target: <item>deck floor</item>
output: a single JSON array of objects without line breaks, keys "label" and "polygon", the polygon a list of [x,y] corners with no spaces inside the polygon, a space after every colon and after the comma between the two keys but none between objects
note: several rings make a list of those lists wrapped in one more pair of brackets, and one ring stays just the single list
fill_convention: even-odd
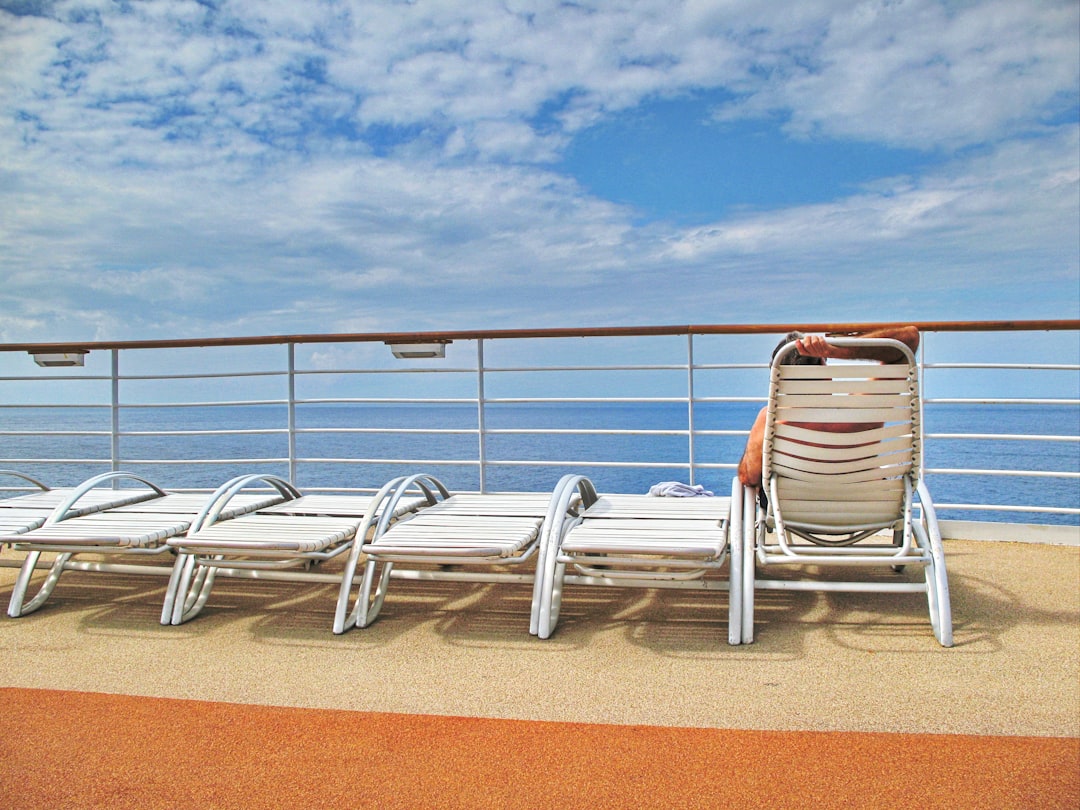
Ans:
[{"label": "deck floor", "polygon": [[[166,580],[139,576],[67,572],[43,610],[16,620],[0,618],[1,685],[282,706],[501,718],[739,729],[872,731],[1080,737],[1080,548],[991,542],[947,541],[957,646],[941,649],[929,629],[923,596],[760,592],[754,645],[726,645],[726,593],[568,588],[555,636],[543,642],[528,635],[528,586],[394,581],[381,617],[369,628],[334,637],[330,630],[336,588],[328,585],[219,580],[204,613],[179,628],[157,624]],[[0,567],[0,598],[6,606],[16,569]]]}]

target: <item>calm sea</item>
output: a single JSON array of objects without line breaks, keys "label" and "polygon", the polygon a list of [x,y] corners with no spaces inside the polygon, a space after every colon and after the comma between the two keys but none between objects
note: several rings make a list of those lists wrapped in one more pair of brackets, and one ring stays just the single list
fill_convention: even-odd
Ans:
[{"label": "calm sea", "polygon": [[[489,462],[512,460],[568,462],[559,466],[490,464],[485,485],[490,490],[545,490],[567,472],[587,473],[602,492],[643,492],[660,480],[688,481],[686,436],[628,434],[612,436],[544,432],[524,435],[490,434],[484,451]],[[452,490],[478,490],[480,482],[477,466],[447,463],[453,460],[475,460],[479,453],[476,433],[314,433],[297,434],[297,484],[302,488],[377,487],[394,475],[424,470],[440,478]],[[247,434],[121,437],[122,466],[168,488],[213,487],[237,473],[260,471],[288,477],[286,434]],[[485,414],[487,430],[686,430],[685,405],[644,403],[640,404],[498,404],[489,406]],[[924,464],[926,468],[1080,472],[1080,442],[928,439]],[[3,436],[0,466],[20,468],[52,485],[70,485],[108,468],[109,436]],[[476,408],[452,405],[303,405],[297,409],[298,429],[388,428],[402,430],[476,431]],[[927,405],[925,433],[1080,435],[1080,409],[1074,407]],[[1080,507],[1080,480],[1024,476],[928,474],[928,484],[936,502]],[[288,424],[284,406],[125,408],[121,413],[121,431],[281,430]],[[0,410],[0,431],[109,431],[110,414],[106,409],[15,409]],[[760,406],[753,404],[705,403],[695,409],[696,430],[746,430]],[[697,464],[737,464],[745,439],[741,436],[697,436],[694,451]],[[1078,516],[946,510],[945,518],[1077,524]],[[729,492],[732,468],[699,470],[694,480],[721,495]],[[634,464],[626,467],[589,466],[600,461]],[[406,464],[380,463],[381,459],[406,459]],[[150,460],[191,463],[141,463]]]}]

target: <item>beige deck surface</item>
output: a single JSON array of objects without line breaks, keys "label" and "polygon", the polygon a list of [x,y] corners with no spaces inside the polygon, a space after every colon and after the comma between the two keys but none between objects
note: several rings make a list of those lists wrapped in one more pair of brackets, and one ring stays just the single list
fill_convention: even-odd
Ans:
[{"label": "beige deck surface", "polygon": [[[932,638],[922,596],[759,592],[755,644],[730,648],[726,643],[726,594],[568,587],[558,629],[546,642],[528,636],[529,587],[396,581],[374,626],[337,637],[330,633],[336,586],[219,580],[207,608],[196,620],[177,628],[158,625],[166,578],[67,572],[43,610],[18,620],[0,617],[0,685],[350,710],[740,729],[856,730],[1080,737],[1080,548],[991,542],[947,541],[957,646],[946,651]],[[17,570],[0,567],[0,602],[6,605]],[[5,548],[0,559],[17,561],[21,556]]]}]

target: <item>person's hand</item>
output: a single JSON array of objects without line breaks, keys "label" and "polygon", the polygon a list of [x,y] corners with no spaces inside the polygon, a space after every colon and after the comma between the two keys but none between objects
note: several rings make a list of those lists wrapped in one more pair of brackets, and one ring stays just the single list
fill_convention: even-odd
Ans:
[{"label": "person's hand", "polygon": [[822,358],[826,358],[830,357],[831,348],[824,337],[820,335],[807,335],[796,342],[796,348],[801,355],[806,356]]}]

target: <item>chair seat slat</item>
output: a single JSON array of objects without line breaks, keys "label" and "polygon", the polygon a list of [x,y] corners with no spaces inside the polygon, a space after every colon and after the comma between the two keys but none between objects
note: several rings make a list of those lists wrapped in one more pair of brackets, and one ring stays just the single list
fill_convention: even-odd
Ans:
[{"label": "chair seat slat", "polygon": [[836,424],[868,424],[879,425],[909,420],[911,416],[911,408],[868,408],[851,406],[847,408],[830,407],[812,408],[801,408],[781,407],[776,410],[776,419],[785,422]]},{"label": "chair seat slat", "polygon": [[823,366],[817,365],[783,365],[773,371],[780,381],[794,380],[819,379],[833,380],[874,378],[875,379],[906,379],[910,377],[911,370],[907,364],[875,364],[855,363],[849,364],[837,363]]}]

